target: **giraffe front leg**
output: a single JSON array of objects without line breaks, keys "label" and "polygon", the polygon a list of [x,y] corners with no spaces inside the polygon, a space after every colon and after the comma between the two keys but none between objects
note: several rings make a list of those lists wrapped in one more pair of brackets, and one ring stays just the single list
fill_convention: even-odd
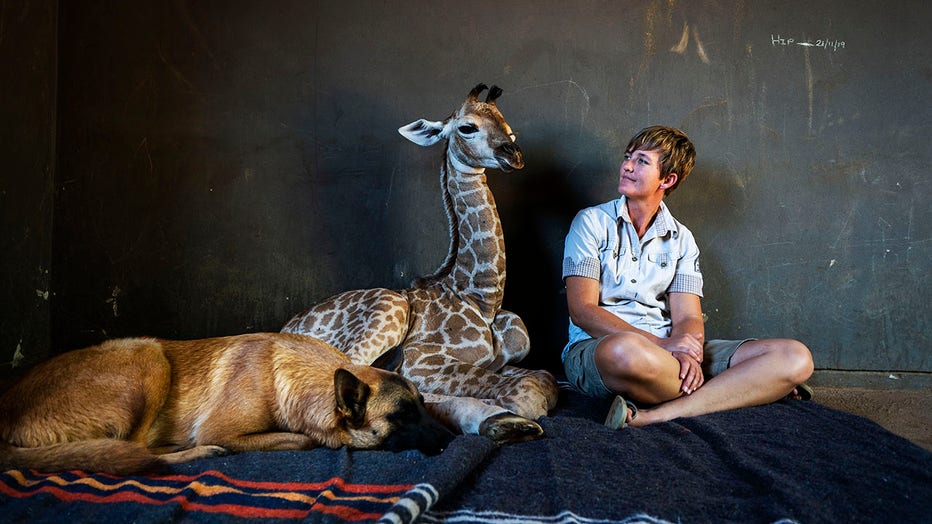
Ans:
[{"label": "giraffe front leg", "polygon": [[474,434],[481,435],[503,444],[520,442],[537,438],[543,434],[543,430],[538,423],[510,412],[504,408],[493,403],[470,397],[455,397],[437,394],[425,393],[425,405],[432,416],[448,426],[466,434]]},{"label": "giraffe front leg", "polygon": [[514,389],[515,393],[510,396],[500,399],[502,405],[517,412],[530,414],[539,413],[543,416],[556,406],[558,398],[558,386],[555,377],[550,373],[544,370],[532,370],[511,366],[506,366],[499,372],[504,376],[516,381],[520,384]]}]

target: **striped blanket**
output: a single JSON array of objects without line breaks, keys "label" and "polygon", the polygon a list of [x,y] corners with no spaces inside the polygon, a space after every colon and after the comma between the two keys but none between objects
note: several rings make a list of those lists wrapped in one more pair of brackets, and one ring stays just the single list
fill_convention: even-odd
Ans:
[{"label": "striped blanket", "polygon": [[163,515],[166,520],[183,513],[246,518],[306,519],[313,514],[332,517],[344,522],[373,522],[385,516],[397,521],[410,521],[437,500],[437,491],[431,485],[388,485],[348,483],[336,477],[319,482],[257,482],[232,478],[218,471],[211,470],[193,475],[176,475],[146,478],[120,478],[103,475],[90,475],[76,471],[59,474],[42,474],[14,470],[3,473],[0,491],[7,497],[31,500],[22,513],[5,512],[4,517],[12,517],[16,520],[33,520],[34,505],[50,506],[58,502],[69,504],[72,517],[79,515],[90,521],[102,511],[103,505],[122,508],[121,517],[136,521]]},{"label": "striped blanket", "polygon": [[0,521],[5,522],[314,522],[377,522],[399,524],[414,522],[527,523],[794,522],[925,522],[932,513],[932,454],[868,421],[812,402],[788,402],[680,420],[647,428],[612,430],[600,425],[607,405],[563,390],[557,411],[543,420],[546,438],[501,448],[478,436],[459,436],[443,454],[429,458],[413,450],[400,453],[319,449],[303,452],[256,452],[195,461],[173,467],[172,475],[124,478],[78,472],[47,474],[18,470],[0,472]]}]

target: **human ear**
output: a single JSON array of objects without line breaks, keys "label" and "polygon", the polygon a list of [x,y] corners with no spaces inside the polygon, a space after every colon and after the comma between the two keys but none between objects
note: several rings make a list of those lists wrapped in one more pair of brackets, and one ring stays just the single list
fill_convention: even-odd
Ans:
[{"label": "human ear", "polygon": [[661,182],[660,189],[666,190],[674,185],[678,179],[678,175],[675,173],[671,173]]}]

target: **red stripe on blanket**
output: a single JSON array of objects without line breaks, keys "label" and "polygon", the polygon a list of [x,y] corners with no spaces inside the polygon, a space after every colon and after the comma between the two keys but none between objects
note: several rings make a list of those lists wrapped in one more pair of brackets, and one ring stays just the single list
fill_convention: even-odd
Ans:
[{"label": "red stripe on blanket", "polygon": [[[218,471],[210,470],[191,476],[178,475],[149,477],[154,480],[163,480],[177,482],[190,482],[205,476],[215,477],[233,485],[258,489],[270,489],[292,491],[313,491],[320,490],[335,486],[347,492],[362,493],[370,493],[405,492],[411,488],[414,484],[387,484],[383,485],[346,483],[344,479],[337,477],[333,477],[327,480],[312,483],[255,481],[232,478]],[[77,471],[71,472],[77,475],[89,476],[88,474]],[[123,479],[101,474],[95,476],[107,476],[114,479]]]},{"label": "red stripe on blanket", "polygon": [[[179,475],[152,477],[116,477],[102,474],[92,475],[77,470],[62,475],[12,470],[0,475],[0,493],[13,498],[22,499],[41,494],[48,494],[64,502],[81,502],[97,504],[130,503],[153,505],[177,504],[186,511],[225,514],[247,518],[303,518],[313,513],[332,515],[344,521],[377,520],[383,513],[371,511],[388,508],[414,485],[384,485],[347,483],[343,478],[335,477],[319,482],[259,482],[232,478],[217,471],[209,471],[193,476]],[[270,504],[285,506],[292,507],[270,507]],[[217,499],[215,503],[210,503],[211,498]]]}]

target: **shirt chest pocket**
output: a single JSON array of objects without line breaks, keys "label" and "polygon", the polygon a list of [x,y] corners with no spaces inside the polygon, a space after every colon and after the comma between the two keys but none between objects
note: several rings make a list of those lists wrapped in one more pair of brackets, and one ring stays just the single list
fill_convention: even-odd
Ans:
[{"label": "shirt chest pocket", "polygon": [[613,264],[625,251],[625,247],[620,244],[618,237],[611,237],[602,241],[599,247],[599,257],[603,267],[607,264]]},{"label": "shirt chest pocket", "polygon": [[675,275],[676,266],[674,257],[668,252],[663,252],[659,253],[647,253],[647,264],[645,264],[644,271],[649,274],[649,281],[656,286],[655,292],[659,294],[664,293],[669,287]]},{"label": "shirt chest pocket", "polygon": [[670,266],[672,258],[669,252],[665,252],[663,253],[649,253],[647,256],[649,262],[653,265],[655,265],[657,270],[663,270]]},{"label": "shirt chest pocket", "polygon": [[600,247],[600,251],[599,255],[603,280],[607,282],[618,282],[623,272],[622,263],[625,260],[623,256],[627,250],[625,246],[620,243],[618,237],[614,237],[606,240]]}]

